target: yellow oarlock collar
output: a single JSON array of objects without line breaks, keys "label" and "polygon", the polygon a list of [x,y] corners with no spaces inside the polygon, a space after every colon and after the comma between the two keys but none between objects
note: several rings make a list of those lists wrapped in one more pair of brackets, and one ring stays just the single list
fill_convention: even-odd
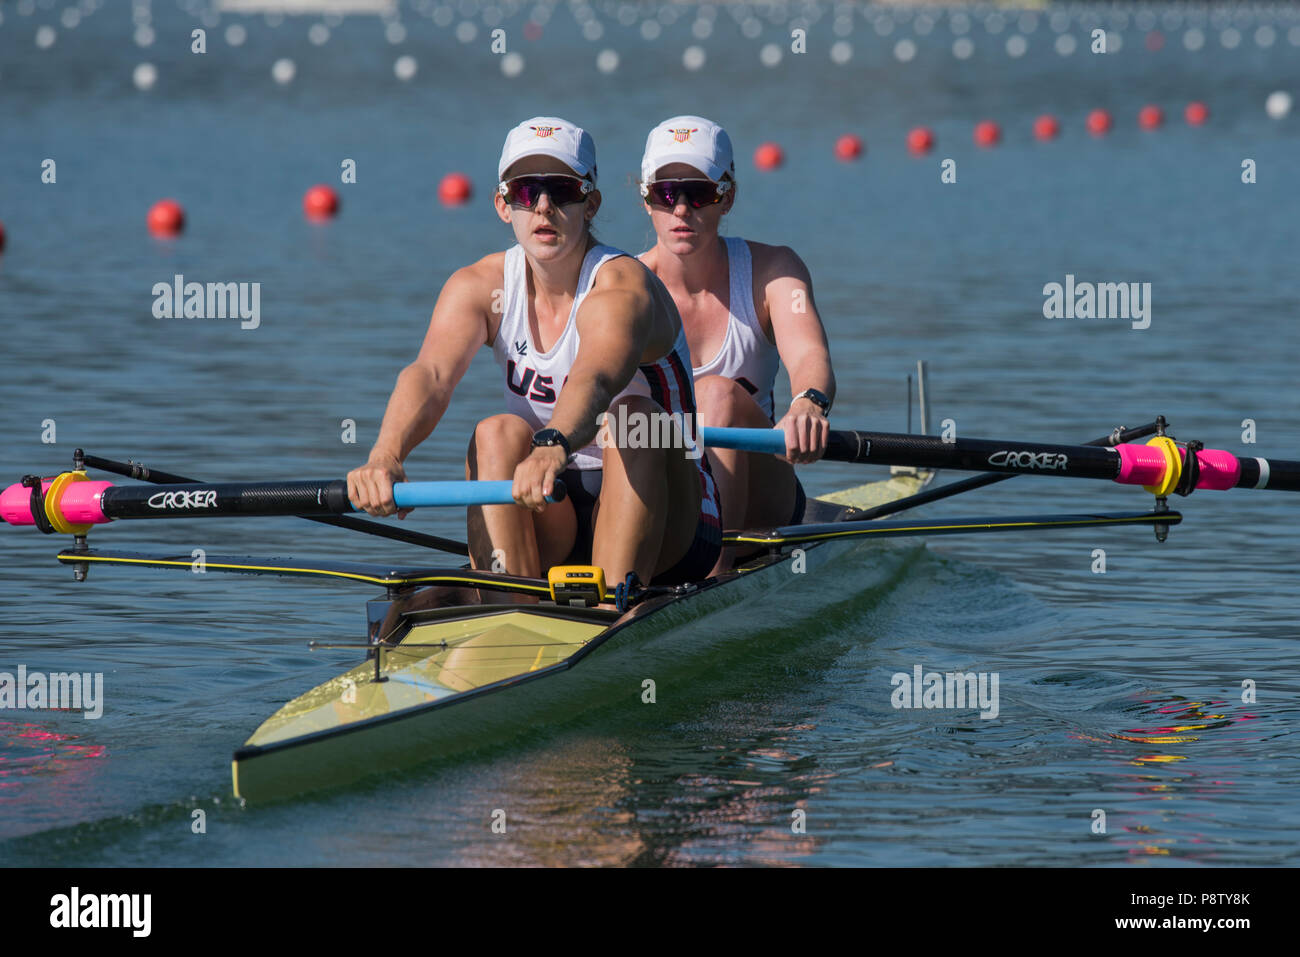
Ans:
[{"label": "yellow oarlock collar", "polygon": [[1165,457],[1166,465],[1163,481],[1159,484],[1144,486],[1145,490],[1160,498],[1166,497],[1177,488],[1181,477],[1183,463],[1180,451],[1174,440],[1167,436],[1158,436],[1149,440],[1146,444],[1161,449]]}]

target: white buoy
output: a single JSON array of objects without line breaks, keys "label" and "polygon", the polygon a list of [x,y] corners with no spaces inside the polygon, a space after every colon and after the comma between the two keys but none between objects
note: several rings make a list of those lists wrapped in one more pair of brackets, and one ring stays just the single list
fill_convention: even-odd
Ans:
[{"label": "white buoy", "polygon": [[1266,115],[1275,120],[1281,120],[1289,114],[1292,106],[1292,97],[1289,92],[1282,90],[1273,91],[1266,99],[1265,104]]},{"label": "white buoy", "polygon": [[157,69],[150,63],[145,62],[137,65],[134,70],[132,76],[133,85],[139,90],[147,91],[153,88],[157,79]]},{"label": "white buoy", "polygon": [[394,73],[397,79],[404,82],[410,81],[416,74],[418,67],[417,61],[413,56],[407,55],[401,55],[394,63]]},{"label": "white buoy", "polygon": [[618,69],[619,63],[619,56],[616,50],[607,48],[602,50],[597,54],[596,61],[596,66],[599,72],[603,74],[612,74]]},{"label": "white buoy", "polygon": [[281,85],[286,85],[292,82],[296,74],[296,65],[293,60],[286,58],[281,58],[272,65],[271,74],[274,81]]},{"label": "white buoy", "polygon": [[519,52],[512,51],[505,54],[501,59],[501,72],[508,78],[514,78],[521,74],[524,68],[525,62],[523,57]]},{"label": "white buoy", "polygon": [[703,67],[706,61],[707,55],[703,47],[697,45],[693,45],[686,48],[683,54],[683,66],[689,71],[697,71]]}]

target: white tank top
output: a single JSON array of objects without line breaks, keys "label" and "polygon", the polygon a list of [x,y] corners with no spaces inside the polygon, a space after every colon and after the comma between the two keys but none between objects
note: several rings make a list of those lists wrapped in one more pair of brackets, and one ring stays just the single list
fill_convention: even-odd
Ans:
[{"label": "white tank top", "polygon": [[769,341],[760,325],[754,308],[752,259],[749,245],[744,239],[724,236],[729,264],[729,316],[726,334],[717,354],[707,362],[693,368],[694,378],[710,375],[719,375],[735,380],[750,393],[766,415],[774,422],[774,388],[780,360],[777,347]]},{"label": "white tank top", "polygon": [[[564,330],[548,352],[540,352],[532,340],[528,319],[527,264],[523,248],[517,245],[505,252],[503,314],[493,345],[493,353],[504,374],[506,411],[524,419],[535,431],[545,427],[553,415],[555,403],[576,358],[580,342],[575,318],[582,302],[593,285],[598,271],[609,260],[629,254],[610,246],[596,245],[584,257],[571,310]],[[638,395],[650,397],[669,413],[696,414],[688,345],[684,330],[680,330],[672,350],[662,359],[640,366],[627,387],[619,395]],[[568,467],[579,469],[598,469],[602,467],[601,450],[594,442],[576,452]],[[665,303],[672,299],[659,285]],[[702,455],[696,462],[707,461]]]}]

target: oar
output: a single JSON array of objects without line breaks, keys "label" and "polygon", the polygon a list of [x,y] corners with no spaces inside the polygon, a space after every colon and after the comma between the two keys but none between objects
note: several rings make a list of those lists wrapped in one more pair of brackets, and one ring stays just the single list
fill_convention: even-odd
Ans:
[{"label": "oar", "polygon": [[[228,516],[300,516],[345,514],[352,511],[345,480],[207,484],[195,483],[149,486],[114,486],[111,482],[86,480],[83,473],[69,472],[47,481],[32,475],[0,493],[0,518],[14,525],[51,525],[55,531],[77,533],[75,529],[118,519],[190,518]],[[513,504],[512,481],[445,481],[396,483],[393,488],[394,502],[400,508]],[[566,492],[562,482],[555,480],[550,501],[562,501]]]},{"label": "oar", "polygon": [[[309,521],[359,532],[462,556],[468,556],[468,547],[466,543],[444,537],[347,515],[318,516],[304,515],[299,517]],[[124,463],[85,453],[80,448],[74,451],[74,469],[79,469],[82,465],[157,485],[166,484],[204,484],[201,480],[147,467],[142,463],[132,461]]]},{"label": "oar", "polygon": [[1146,512],[1096,513],[1077,513],[1000,517],[917,520],[860,520],[790,526],[763,531],[757,530],[726,532],[723,537],[723,545],[743,545],[786,546],[846,538],[922,537],[969,533],[1033,531],[1050,531],[1073,528],[1127,525],[1149,525],[1160,529],[1181,523],[1182,515],[1176,510]]},{"label": "oar", "polygon": [[[1111,480],[1125,485],[1140,485],[1162,498],[1173,492],[1186,495],[1197,489],[1249,488],[1300,491],[1300,462],[1239,457],[1227,451],[1205,449],[1198,441],[1179,448],[1169,436],[1159,436],[1146,445],[1120,443],[1113,448],[965,438],[949,440],[929,436],[832,429],[825,459],[857,463]],[[705,445],[781,455],[786,449],[784,433],[778,430],[705,428],[703,438]]]},{"label": "oar", "polygon": [[[986,487],[1015,478],[1015,473],[984,473],[949,483],[855,513],[854,521],[873,519],[912,509],[976,489]],[[1153,435],[1162,427],[1162,423],[1153,422],[1146,425],[1134,428],[1118,427],[1107,435],[1084,443],[1085,445],[1112,447],[1119,444]]]}]

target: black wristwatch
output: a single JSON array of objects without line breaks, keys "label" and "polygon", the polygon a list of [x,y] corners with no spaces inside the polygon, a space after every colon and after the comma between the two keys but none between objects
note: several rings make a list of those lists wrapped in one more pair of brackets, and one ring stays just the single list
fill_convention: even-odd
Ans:
[{"label": "black wristwatch", "polygon": [[806,398],[821,409],[824,416],[828,417],[832,402],[823,392],[814,388],[808,388],[794,397],[795,399]]},{"label": "black wristwatch", "polygon": [[572,456],[572,451],[569,443],[561,431],[553,428],[546,428],[536,432],[532,437],[532,448],[557,446],[561,447],[565,453],[566,459]]}]

